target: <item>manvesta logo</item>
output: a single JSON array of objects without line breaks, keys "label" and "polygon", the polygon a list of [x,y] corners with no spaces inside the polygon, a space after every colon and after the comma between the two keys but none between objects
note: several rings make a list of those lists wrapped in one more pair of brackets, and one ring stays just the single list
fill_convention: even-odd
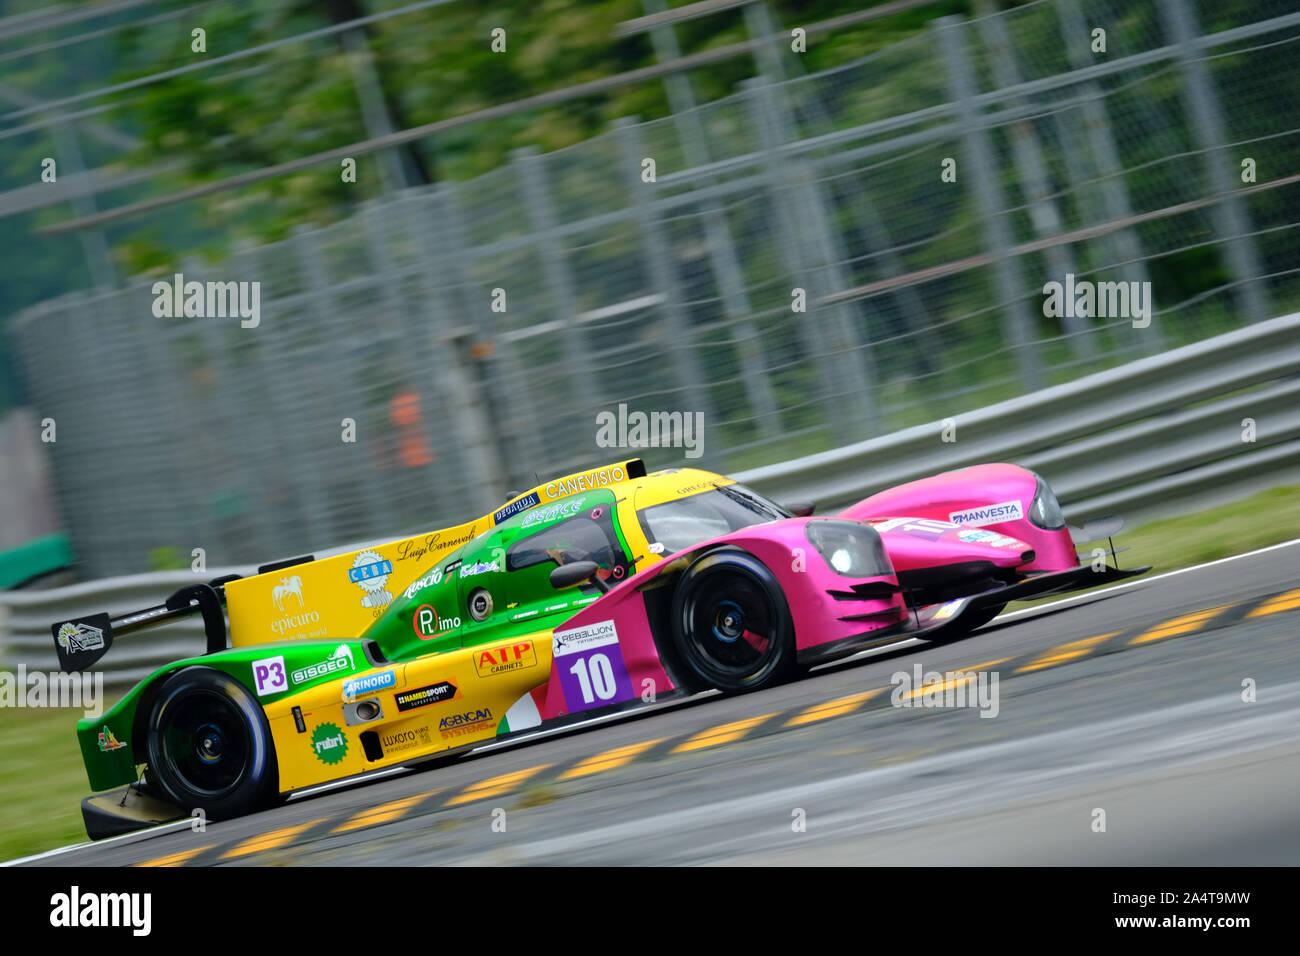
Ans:
[{"label": "manvesta logo", "polygon": [[978,526],[1023,519],[1024,511],[1020,502],[1014,500],[950,513],[949,520],[956,524]]}]

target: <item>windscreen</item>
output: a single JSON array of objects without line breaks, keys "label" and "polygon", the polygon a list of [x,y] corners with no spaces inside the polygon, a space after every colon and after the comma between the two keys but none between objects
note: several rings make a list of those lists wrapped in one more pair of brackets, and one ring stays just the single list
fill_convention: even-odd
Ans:
[{"label": "windscreen", "polygon": [[648,542],[662,544],[666,555],[691,547],[700,542],[743,528],[792,516],[785,510],[741,485],[733,484],[714,488],[690,496],[640,509],[637,514]]}]

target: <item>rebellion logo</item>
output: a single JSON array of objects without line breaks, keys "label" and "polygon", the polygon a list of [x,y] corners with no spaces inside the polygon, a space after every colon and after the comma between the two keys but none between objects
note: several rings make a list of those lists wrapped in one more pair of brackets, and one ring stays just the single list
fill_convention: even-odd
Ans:
[{"label": "rebellion logo", "polygon": [[533,643],[527,641],[501,647],[484,650],[476,655],[476,667],[480,677],[488,677],[536,666],[537,662]]}]

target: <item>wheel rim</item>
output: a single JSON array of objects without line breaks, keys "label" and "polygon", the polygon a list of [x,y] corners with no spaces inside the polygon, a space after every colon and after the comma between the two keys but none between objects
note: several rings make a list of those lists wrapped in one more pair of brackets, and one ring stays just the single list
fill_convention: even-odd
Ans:
[{"label": "wheel rim", "polygon": [[759,584],[747,576],[732,572],[711,574],[691,597],[685,608],[686,633],[695,652],[712,667],[729,676],[746,677],[761,669],[777,650],[776,618],[769,597]]},{"label": "wheel rim", "polygon": [[164,716],[165,724],[160,736],[162,757],[171,773],[197,794],[218,797],[233,790],[243,777],[251,749],[251,741],[243,715],[226,696],[212,691],[198,690],[176,701]]}]

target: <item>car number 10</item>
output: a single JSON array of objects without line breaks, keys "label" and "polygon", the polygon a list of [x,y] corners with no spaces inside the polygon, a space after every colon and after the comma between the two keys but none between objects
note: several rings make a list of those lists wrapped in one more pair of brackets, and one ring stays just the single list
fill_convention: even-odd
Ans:
[{"label": "car number 10", "polygon": [[574,674],[579,682],[582,695],[585,703],[593,703],[596,699],[609,700],[616,695],[616,684],[611,663],[608,657],[602,653],[595,653],[584,659],[577,660],[570,669],[570,673]]}]

